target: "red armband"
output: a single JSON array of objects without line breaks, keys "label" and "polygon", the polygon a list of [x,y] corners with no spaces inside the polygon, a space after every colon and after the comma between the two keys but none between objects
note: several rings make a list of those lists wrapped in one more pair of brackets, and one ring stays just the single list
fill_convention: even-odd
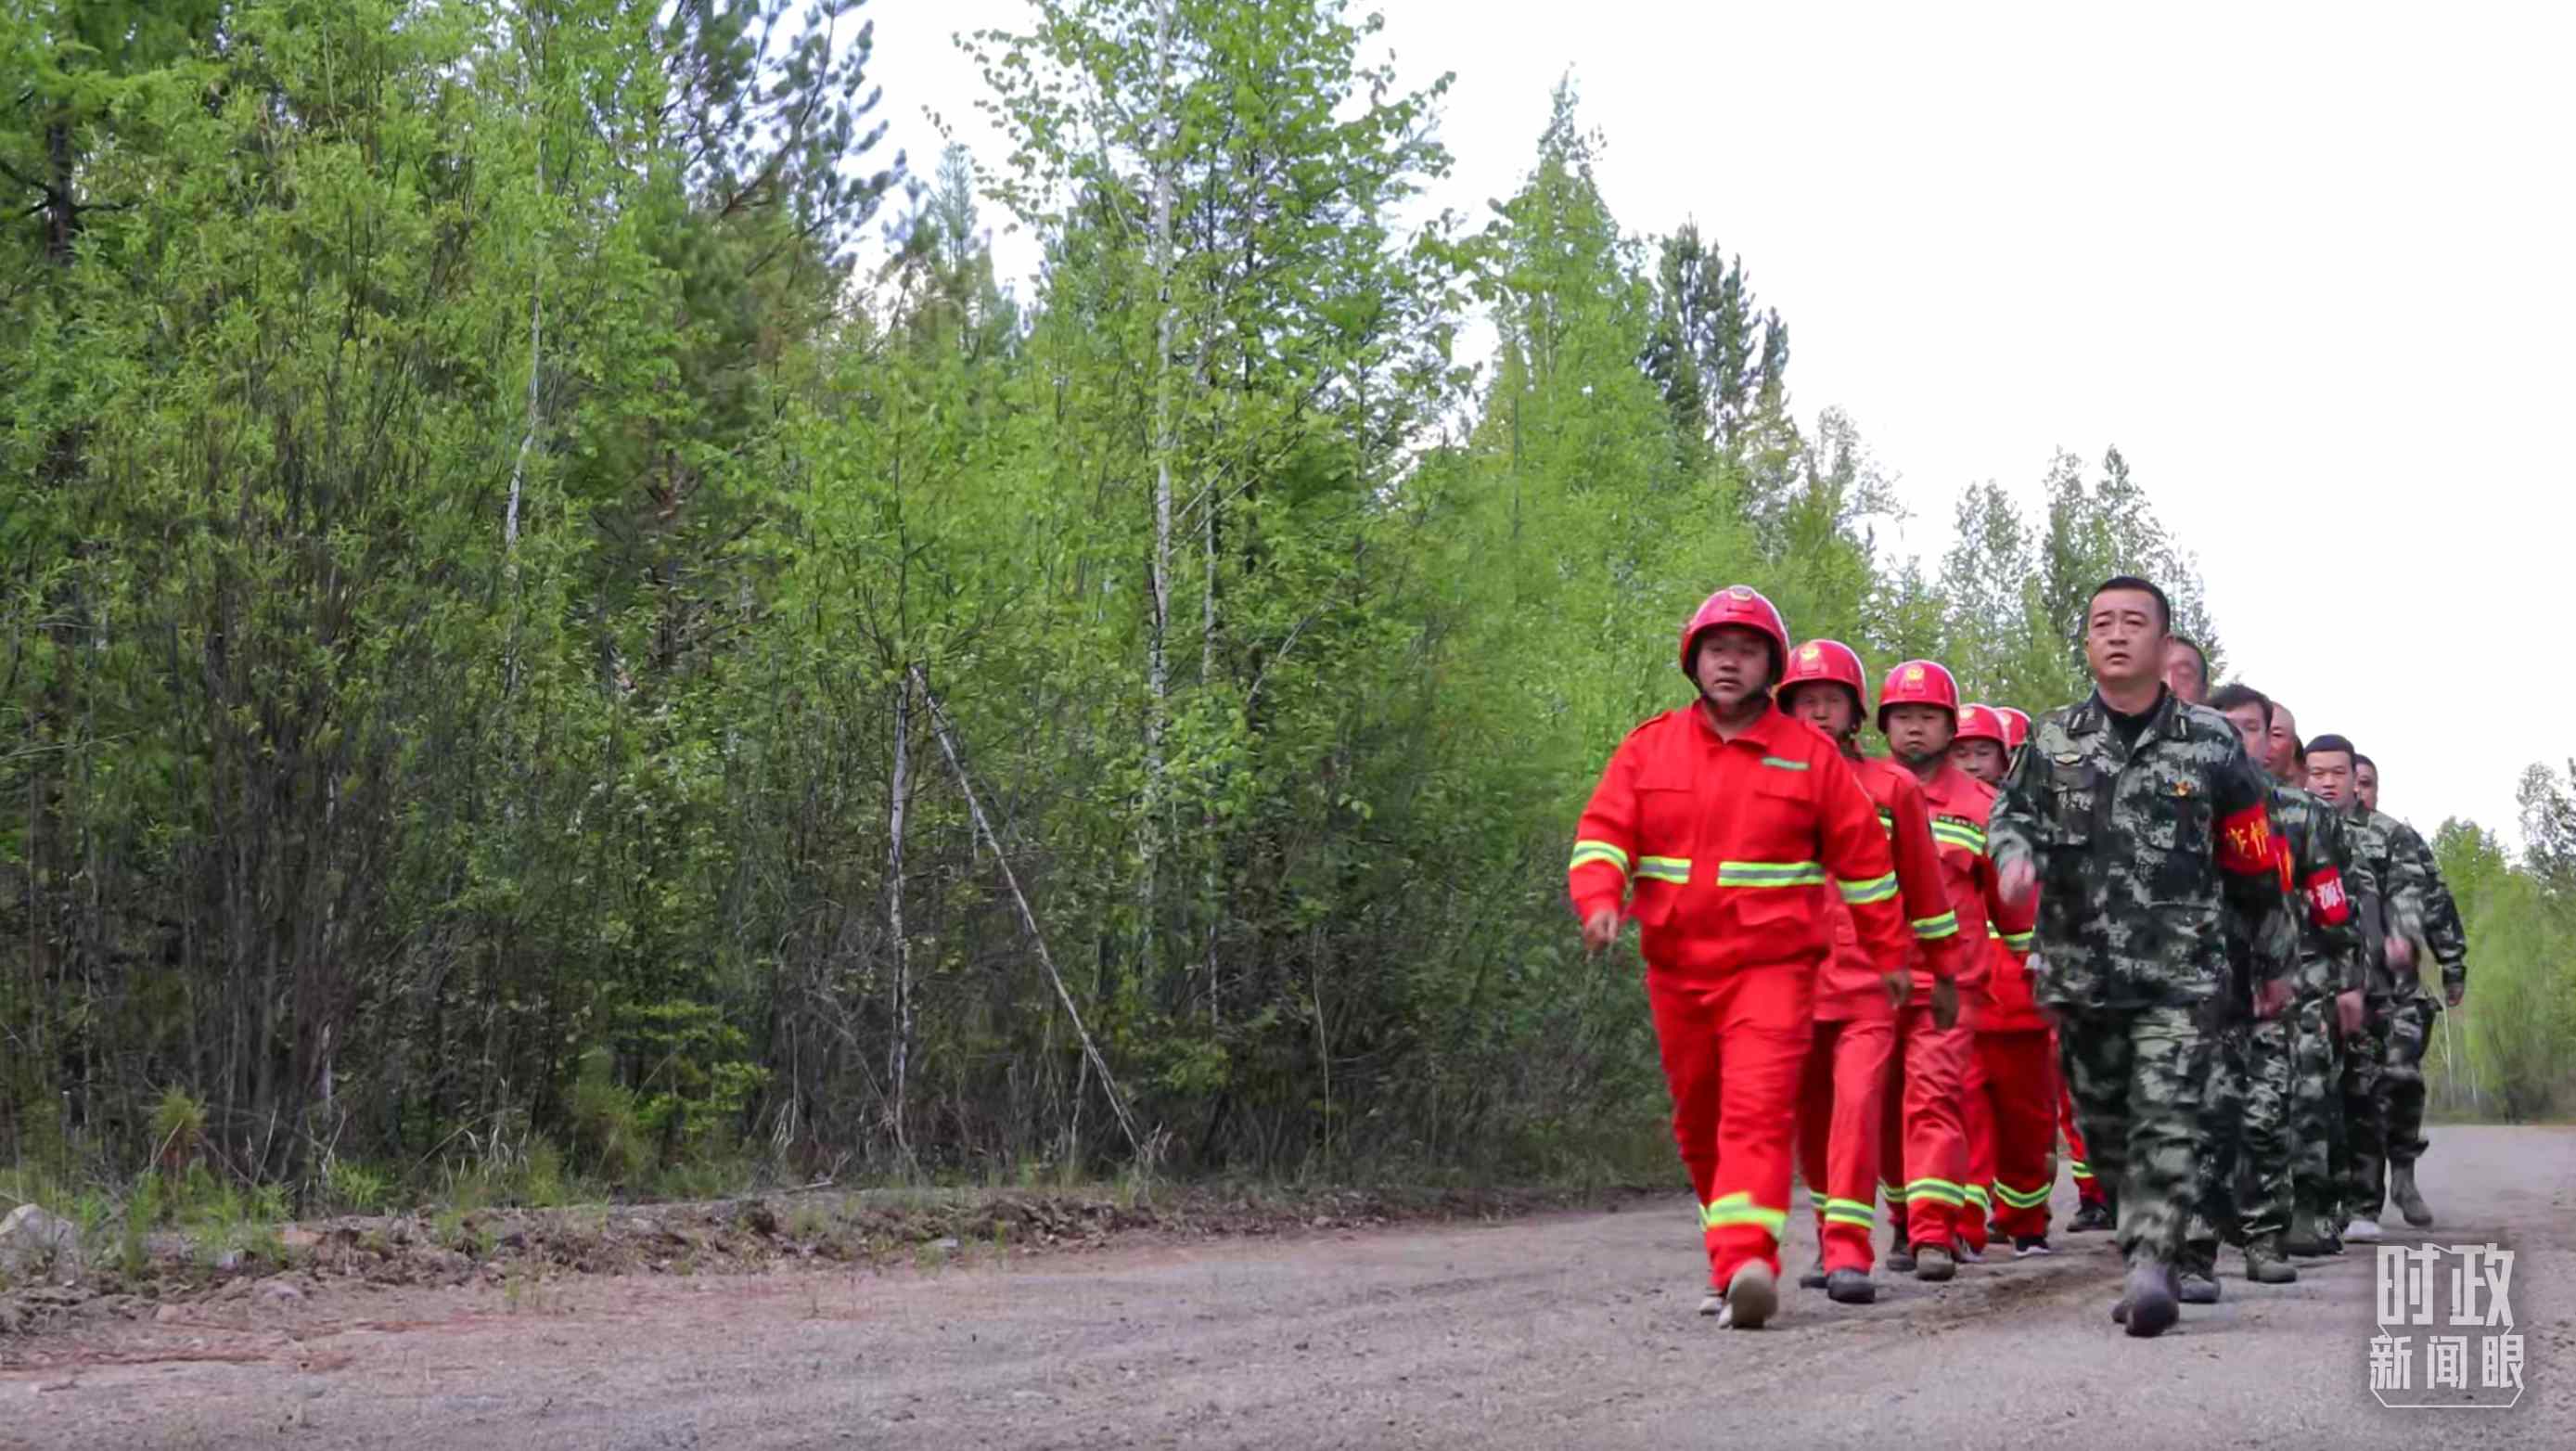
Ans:
[{"label": "red armband", "polygon": [[2317,927],[2330,928],[2348,922],[2353,915],[2337,867],[2329,865],[2310,876],[2305,885],[2311,919]]},{"label": "red armband", "polygon": [[2254,876],[2286,871],[2286,867],[2276,848],[2265,803],[2257,802],[2220,821],[2216,857],[2221,868],[2238,875]]}]

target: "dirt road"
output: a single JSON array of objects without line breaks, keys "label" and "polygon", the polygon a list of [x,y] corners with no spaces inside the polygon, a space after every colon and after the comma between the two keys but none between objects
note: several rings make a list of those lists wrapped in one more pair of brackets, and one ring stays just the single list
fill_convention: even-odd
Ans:
[{"label": "dirt road", "polygon": [[1772,1330],[1725,1334],[1694,1315],[1701,1269],[1687,1201],[1475,1227],[1328,1233],[1282,1240],[1015,1258],[965,1251],[944,1267],[863,1272],[796,1270],[732,1278],[613,1277],[494,1289],[264,1295],[44,1347],[50,1366],[0,1375],[0,1446],[467,1448],[901,1446],[1524,1446],[1995,1447],[2092,1441],[2105,1448],[2576,1446],[2576,1130],[2444,1128],[2422,1172],[2444,1224],[2426,1238],[2517,1247],[2513,1307],[2527,1344],[2526,1395],[2513,1411],[2383,1411],[2366,1391],[2372,1260],[2357,1251],[2277,1290],[2226,1280],[2227,1298],[2154,1343],[2128,1341],[2106,1316],[2116,1277],[2105,1236],[2062,1237],[2052,1260],[1990,1259],[1945,1288],[1896,1281],[1875,1308],[1845,1309],[1793,1288]]}]

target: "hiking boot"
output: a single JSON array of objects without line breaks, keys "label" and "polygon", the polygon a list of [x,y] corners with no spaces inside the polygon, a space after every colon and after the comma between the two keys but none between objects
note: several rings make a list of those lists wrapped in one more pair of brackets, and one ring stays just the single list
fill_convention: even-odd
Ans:
[{"label": "hiking boot", "polygon": [[2044,1235],[2034,1236],[2014,1236],[2014,1257],[2018,1259],[2052,1255],[2053,1249]]},{"label": "hiking boot", "polygon": [[2068,1233],[2106,1232],[2114,1228],[2114,1220],[2106,1204],[2099,1202],[2088,1202],[2081,1205],[2066,1227]]},{"label": "hiking boot", "polygon": [[1829,1289],[1830,1277],[1822,1268],[1802,1273],[1797,1282],[1801,1289]]},{"label": "hiking boot", "polygon": [[2278,1237],[2267,1237],[2247,1245],[2245,1252],[2245,1277],[2249,1282],[2272,1285],[2297,1283],[2299,1273],[2282,1254]]},{"label": "hiking boot", "polygon": [[1913,1273],[1917,1267],[1917,1258],[1909,1246],[1891,1245],[1884,1258],[1885,1266],[1893,1273]]},{"label": "hiking boot", "polygon": [[1956,1273],[1956,1265],[1949,1248],[1937,1245],[1916,1246],[1914,1257],[1917,1263],[1913,1271],[1915,1279],[1927,1282],[1944,1282],[1953,1279]]},{"label": "hiking boot", "polygon": [[2196,1269],[2183,1272],[2178,1280],[2178,1299],[2185,1304],[2215,1304],[2221,1297],[2221,1289],[2213,1273]]},{"label": "hiking boot", "polygon": [[1751,1261],[1740,1267],[1730,1279],[1719,1318],[1719,1328],[1758,1330],[1777,1309],[1776,1285],[1771,1269],[1760,1261]]},{"label": "hiking boot", "polygon": [[1846,1268],[1833,1271],[1828,1277],[1827,1292],[1830,1299],[1836,1303],[1854,1305],[1870,1305],[1875,1301],[1875,1284],[1864,1271]]},{"label": "hiking boot", "polygon": [[2327,1252],[2321,1240],[2315,1237],[2313,1229],[2309,1228],[2283,1236],[2278,1243],[2278,1249],[2286,1256],[2305,1258],[2323,1257]]},{"label": "hiking boot", "polygon": [[2343,1241],[2356,1244],[2375,1244],[2382,1240],[2382,1230],[2374,1218],[2356,1218],[2345,1225],[2340,1236]]},{"label": "hiking boot", "polygon": [[2413,1163],[2391,1165],[2390,1196],[2400,1209],[2407,1224],[2416,1228],[2431,1228],[2435,1222],[2434,1214],[2421,1196],[2416,1184]]},{"label": "hiking boot", "polygon": [[2175,1294],[2172,1267],[2150,1260],[2142,1260],[2130,1267],[2126,1283],[2126,1292],[2113,1310],[2113,1319],[2124,1325],[2131,1337],[2152,1337],[2171,1327],[2179,1317],[2179,1305]]}]

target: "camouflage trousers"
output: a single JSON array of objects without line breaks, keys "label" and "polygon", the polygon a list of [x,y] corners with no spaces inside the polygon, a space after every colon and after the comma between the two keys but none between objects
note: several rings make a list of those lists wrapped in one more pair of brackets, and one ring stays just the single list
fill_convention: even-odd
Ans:
[{"label": "camouflage trousers", "polygon": [[2339,1213],[2342,1186],[2336,1170],[2345,1131],[2340,1079],[2342,1070],[2340,1043],[2331,1028],[2335,1000],[2330,996],[2303,998],[2297,1006],[2293,1061],[2291,1121],[2293,1192],[2296,1205],[2328,1215]]},{"label": "camouflage trousers", "polygon": [[2389,1016],[2387,1054],[2381,1073],[2381,1091],[2386,1104],[2386,1158],[2391,1166],[2412,1165],[2428,1146],[2421,1130],[2427,1091],[2421,1068],[2435,1014],[2441,1011],[2435,999],[2420,995],[2392,1003]]},{"label": "camouflage trousers", "polygon": [[2200,1113],[2201,1136],[2195,1182],[2195,1207],[2187,1227],[2183,1263],[2204,1273],[2212,1272],[2219,1242],[2260,1243],[2287,1232],[2294,1204],[2292,1107],[2295,1091],[2297,1024],[2292,1014],[2270,1020],[2231,1024],[2213,1031]]},{"label": "camouflage trousers", "polygon": [[2061,1063],[2096,1177],[2109,1188],[2118,1212],[2117,1241],[2125,1258],[2173,1262],[2180,1257],[2187,1218],[2194,1201],[2200,1101],[2208,1073],[2209,1048],[2199,1007],[2073,1008],[2060,1013],[2059,1036]]},{"label": "camouflage trousers", "polygon": [[2371,1001],[2361,1033],[2345,1039],[2341,1083],[2346,1146],[2340,1169],[2342,1211],[2348,1217],[2375,1218],[2384,1200],[2387,1104],[2381,1085],[2387,1054],[2390,1002]]}]

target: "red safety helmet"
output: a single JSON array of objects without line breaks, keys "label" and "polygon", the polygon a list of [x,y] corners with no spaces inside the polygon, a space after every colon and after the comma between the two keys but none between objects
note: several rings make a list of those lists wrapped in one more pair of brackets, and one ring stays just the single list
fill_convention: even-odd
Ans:
[{"label": "red safety helmet", "polygon": [[1738,584],[1721,588],[1706,599],[1682,629],[1680,645],[1680,667],[1687,678],[1692,676],[1692,658],[1701,633],[1724,625],[1750,629],[1764,636],[1772,645],[1772,673],[1775,679],[1781,674],[1788,656],[1789,640],[1783,617],[1768,599],[1750,587]]},{"label": "red safety helmet", "polygon": [[2014,707],[2006,706],[1996,708],[2005,722],[2007,751],[2018,751],[2027,740],[2031,727],[2031,719],[2028,714]]},{"label": "red safety helmet", "polygon": [[2008,752],[2010,748],[2010,740],[2003,716],[1997,709],[1983,704],[1969,703],[1958,708],[1954,742],[1981,739],[1989,740]]},{"label": "red safety helmet", "polygon": [[1855,723],[1865,717],[1867,708],[1864,667],[1858,655],[1846,645],[1832,639],[1816,639],[1801,644],[1789,657],[1775,689],[1775,695],[1785,705],[1790,688],[1803,683],[1822,682],[1842,685],[1852,693]]},{"label": "red safety helmet", "polygon": [[1882,685],[1876,719],[1880,731],[1884,734],[1886,714],[1891,706],[1909,704],[1935,705],[1950,713],[1955,727],[1959,711],[1959,697],[1955,680],[1947,668],[1933,661],[1919,659],[1903,662],[1889,672]]}]

